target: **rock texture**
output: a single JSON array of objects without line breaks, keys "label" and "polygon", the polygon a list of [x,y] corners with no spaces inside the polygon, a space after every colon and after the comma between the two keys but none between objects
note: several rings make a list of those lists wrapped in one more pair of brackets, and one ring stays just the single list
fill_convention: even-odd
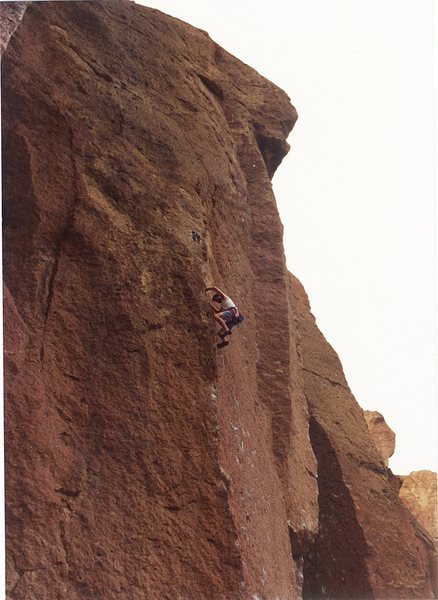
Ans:
[{"label": "rock texture", "polygon": [[425,548],[417,541],[409,513],[403,507],[393,491],[390,474],[383,465],[379,454],[372,441],[361,409],[355,401],[346,381],[338,357],[318,329],[311,313],[306,294],[296,278],[290,277],[298,314],[301,352],[304,375],[304,391],[308,402],[310,417],[310,437],[318,464],[319,534],[304,567],[305,598],[428,598],[434,596],[430,586],[432,576],[429,563],[425,565],[421,554]]},{"label": "rock texture", "polygon": [[[156,11],[125,2],[31,3],[4,53],[2,91],[3,120],[6,516],[7,520],[7,588],[10,599],[195,600],[265,600],[307,598],[431,598],[430,577],[408,513],[394,493],[359,408],[349,390],[338,359],[315,325],[303,288],[285,269],[281,226],[270,181],[288,148],[286,139],[297,117],[285,93],[212,42],[207,34]],[[228,291],[247,317],[224,352],[217,352],[204,289],[213,283]]]},{"label": "rock texture", "polygon": [[395,449],[396,437],[394,432],[390,429],[381,413],[374,411],[364,411],[364,416],[373,441],[384,462],[385,466],[388,466],[388,460],[393,454]]},{"label": "rock texture", "polygon": [[402,478],[402,483],[399,494],[401,499],[420,524],[435,541],[438,542],[437,513],[437,473],[426,470],[412,472],[407,476]]},{"label": "rock texture", "polygon": [[408,510],[417,539],[417,543],[425,569],[429,571],[434,596],[438,598],[438,567],[437,538],[437,474],[430,471],[416,471],[407,476],[400,476],[394,477],[401,500]]},{"label": "rock texture", "polygon": [[2,55],[6,47],[11,36],[14,32],[20,22],[29,2],[2,2],[0,5],[0,55]]}]

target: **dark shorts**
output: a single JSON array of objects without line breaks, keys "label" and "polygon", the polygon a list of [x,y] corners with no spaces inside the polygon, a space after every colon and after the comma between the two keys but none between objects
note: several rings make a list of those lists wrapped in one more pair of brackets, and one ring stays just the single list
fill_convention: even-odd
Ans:
[{"label": "dark shorts", "polygon": [[227,322],[231,322],[234,318],[234,311],[228,310],[226,310],[222,312],[221,315],[226,321]]},{"label": "dark shorts", "polygon": [[226,321],[228,323],[234,320],[239,314],[239,313],[238,309],[233,307],[224,311],[221,313],[223,317]]}]

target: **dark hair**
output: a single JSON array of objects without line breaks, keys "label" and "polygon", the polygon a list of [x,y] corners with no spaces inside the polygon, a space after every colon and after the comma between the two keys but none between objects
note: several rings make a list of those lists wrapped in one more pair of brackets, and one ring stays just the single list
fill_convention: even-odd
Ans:
[{"label": "dark hair", "polygon": [[223,298],[221,294],[217,293],[212,297],[213,301],[220,303],[222,302]]}]

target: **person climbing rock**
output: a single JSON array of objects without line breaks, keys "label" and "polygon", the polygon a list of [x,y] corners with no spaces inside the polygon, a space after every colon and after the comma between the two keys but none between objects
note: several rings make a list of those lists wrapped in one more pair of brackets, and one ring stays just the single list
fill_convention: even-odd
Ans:
[{"label": "person climbing rock", "polygon": [[[222,343],[217,344],[218,349],[228,345],[229,341],[224,339],[232,333],[231,329],[243,320],[243,316],[239,311],[233,300],[218,288],[214,286],[206,288],[206,292],[211,291],[215,292],[209,305],[212,309],[215,320],[220,324],[221,328],[218,332],[219,337],[222,339]],[[214,302],[221,307],[219,309],[213,302]]]}]

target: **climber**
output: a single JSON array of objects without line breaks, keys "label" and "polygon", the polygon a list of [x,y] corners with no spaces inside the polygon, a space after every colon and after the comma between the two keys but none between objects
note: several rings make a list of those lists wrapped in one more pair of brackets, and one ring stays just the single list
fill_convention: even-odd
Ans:
[{"label": "climber", "polygon": [[220,324],[221,328],[218,332],[219,337],[222,339],[222,343],[217,344],[218,349],[228,345],[229,341],[224,338],[232,334],[231,329],[236,325],[243,321],[243,316],[239,311],[233,300],[218,288],[213,286],[206,288],[206,292],[213,290],[215,292],[212,298],[214,302],[220,305],[218,309],[211,301],[209,304],[213,311],[215,320]]}]

